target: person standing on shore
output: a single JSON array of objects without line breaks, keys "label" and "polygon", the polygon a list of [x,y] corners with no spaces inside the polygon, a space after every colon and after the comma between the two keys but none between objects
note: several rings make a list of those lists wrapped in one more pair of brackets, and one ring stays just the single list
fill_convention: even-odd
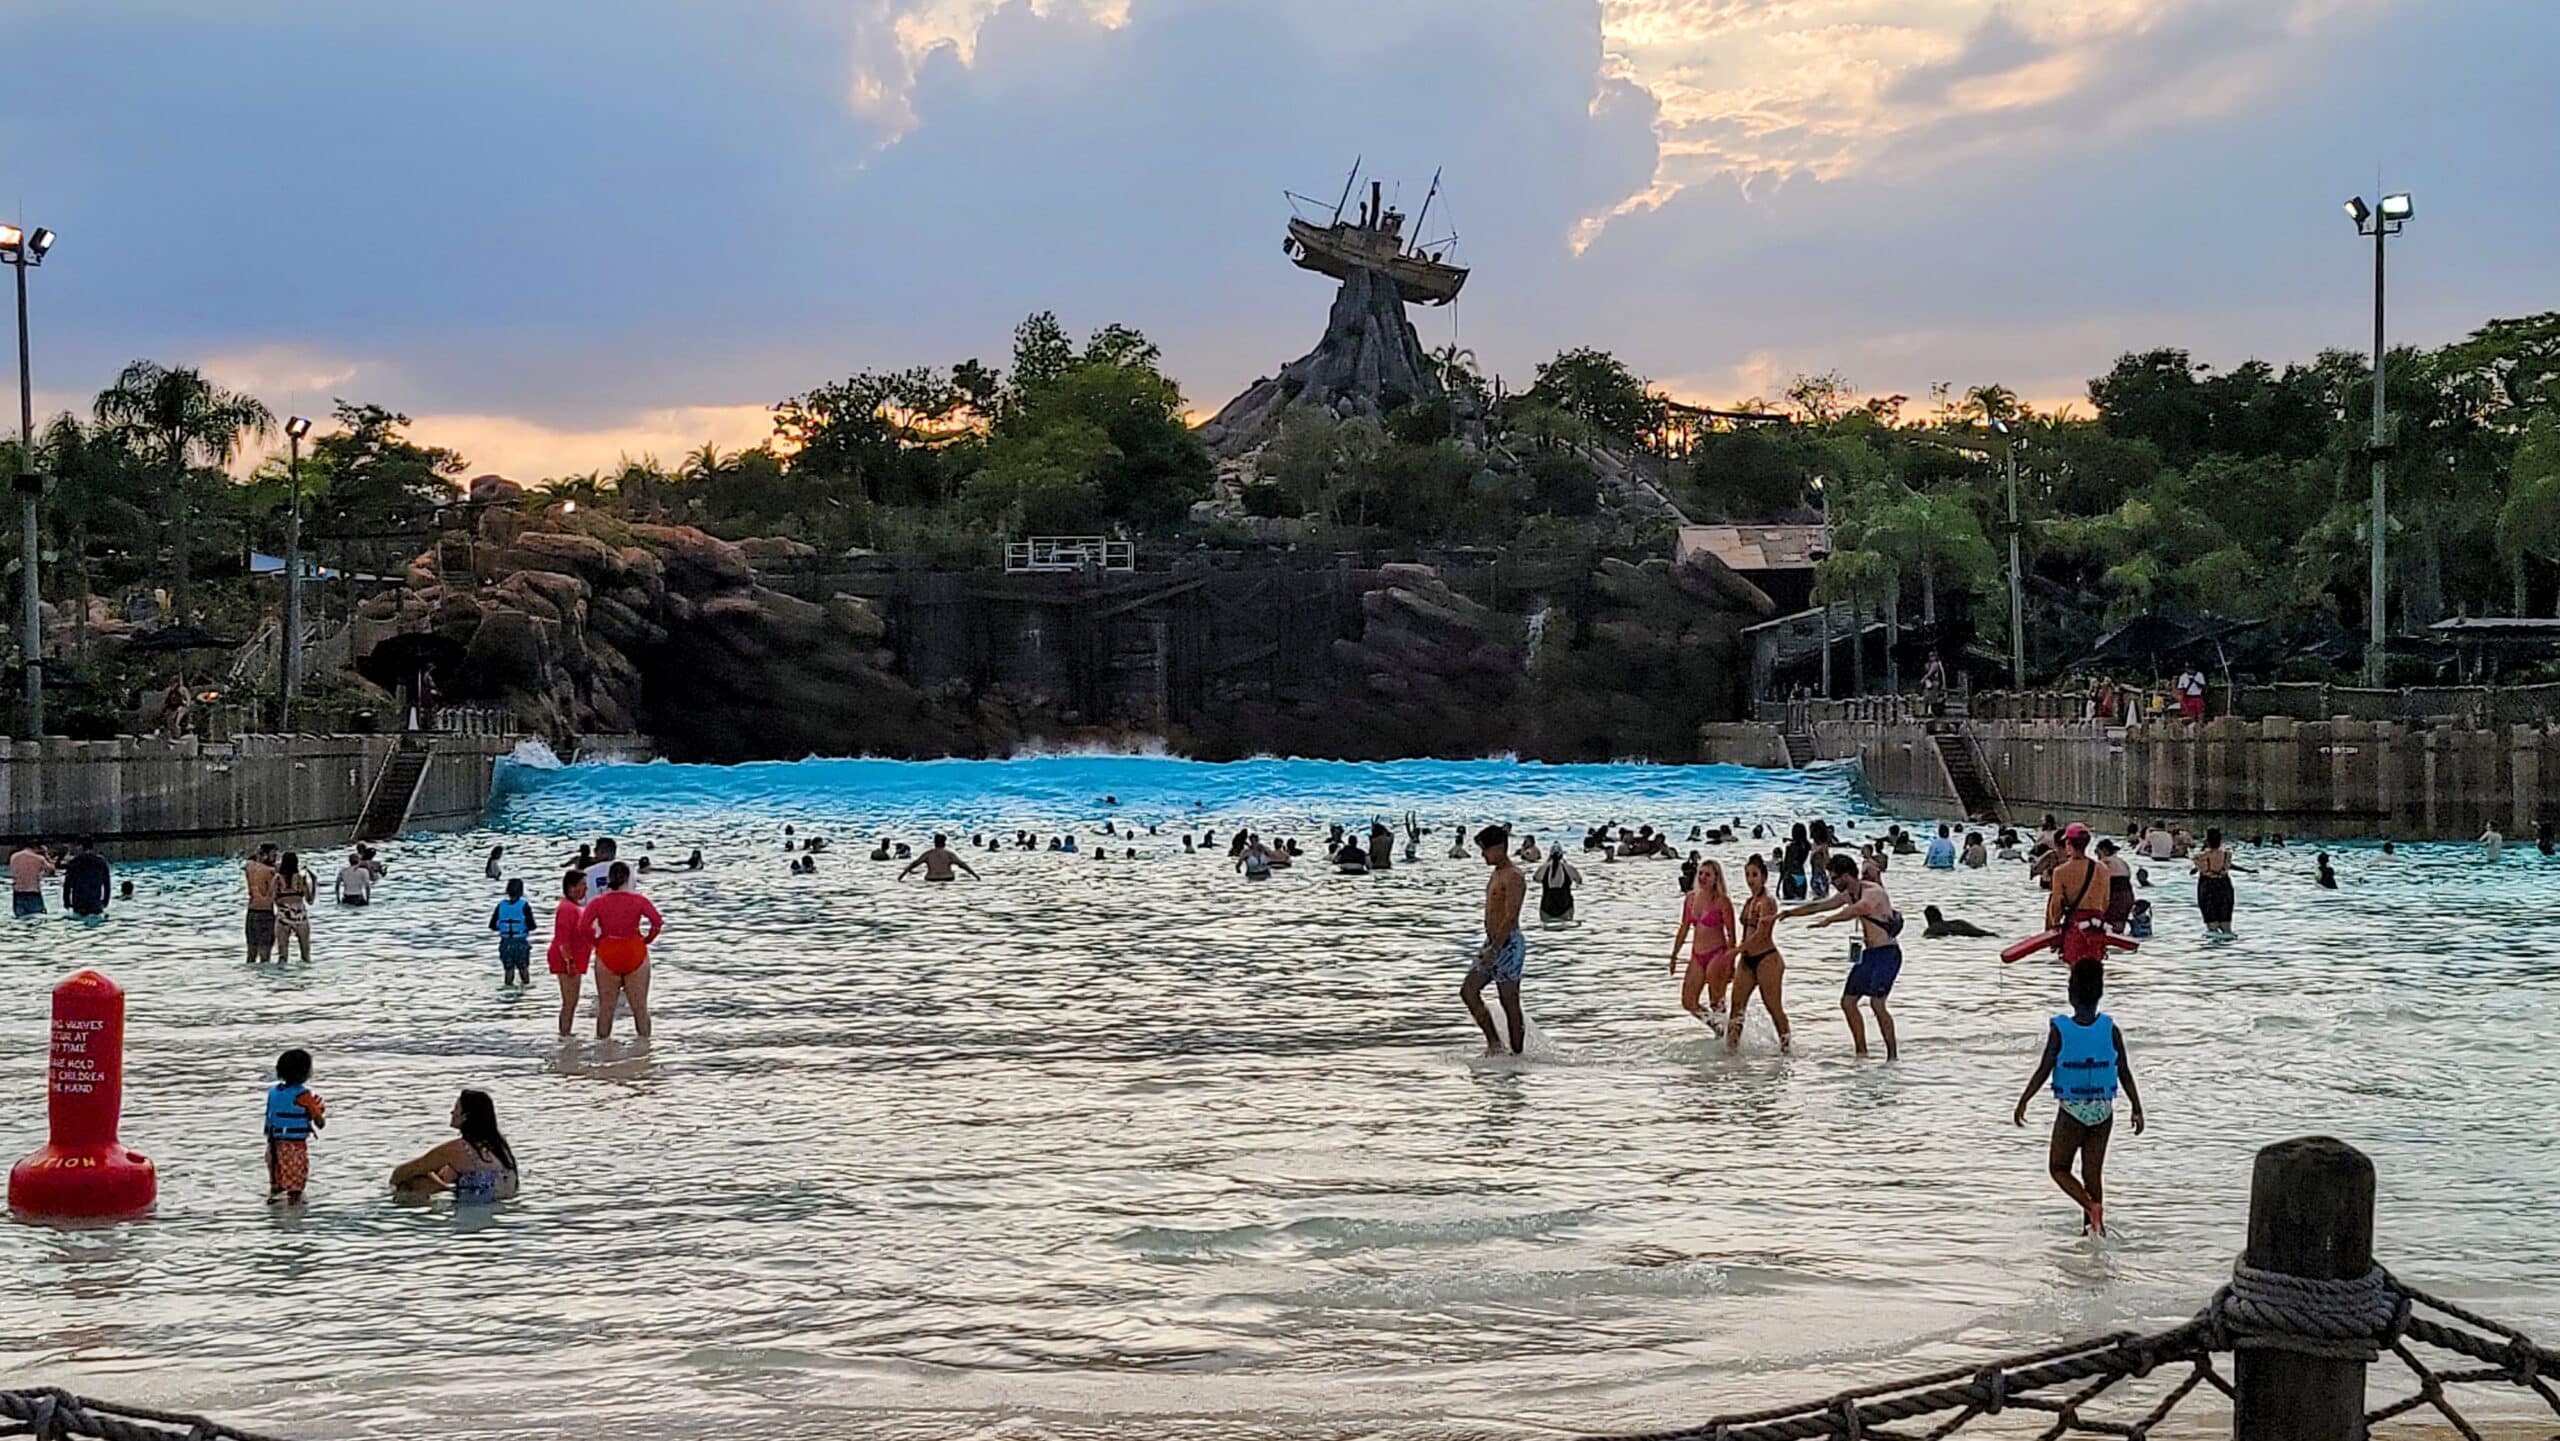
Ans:
[{"label": "person standing on shore", "polygon": [[1903,958],[1898,939],[1904,924],[1881,883],[1859,879],[1857,861],[1845,852],[1831,858],[1829,871],[1830,895],[1780,912],[1782,918],[1802,917],[1818,911],[1833,912],[1814,923],[1817,927],[1853,919],[1860,923],[1862,945],[1852,947],[1852,965],[1842,993],[1841,1005],[1858,1057],[1868,1057],[1867,1032],[1857,1006],[1863,999],[1873,1014],[1889,1060],[1898,1059],[1898,1038],[1886,1001],[1898,977]]},{"label": "person standing on shore", "polygon": [[1508,857],[1508,830],[1497,824],[1479,830],[1474,841],[1491,872],[1485,892],[1484,942],[1461,987],[1461,998],[1485,1036],[1488,1055],[1503,1055],[1503,1040],[1481,995],[1488,982],[1496,986],[1510,1034],[1510,1053],[1521,1054],[1525,1045],[1525,1022],[1520,1002],[1520,986],[1525,966],[1525,936],[1518,925],[1526,893],[1526,879]]},{"label": "person standing on shore", "polygon": [[[2096,959],[2074,967],[2068,980],[2072,1012],[2051,1019],[2042,1058],[2015,1106],[2014,1123],[2023,1128],[2029,1103],[2050,1078],[2057,1105],[2049,1151],[2049,1172],[2056,1186],[2082,1208],[2085,1234],[2105,1235],[2103,1173],[2119,1086],[2130,1102],[2134,1134],[2145,1131],[2145,1115],[2121,1031],[2098,1007],[2104,993],[2104,961]],[[2080,1175],[2072,1174],[2075,1157]]]},{"label": "person standing on shore", "polygon": [[263,843],[253,853],[244,870],[246,893],[246,915],[245,928],[247,959],[251,963],[263,963],[272,957],[276,933],[275,900],[279,876],[277,867],[278,849],[273,843]]},{"label": "person standing on shore", "polygon": [[2199,911],[2209,935],[2227,937],[2233,935],[2232,923],[2235,906],[2235,892],[2229,874],[2233,866],[2219,827],[2207,829],[2204,846],[2193,855],[2191,866],[2197,878],[2196,895]]}]

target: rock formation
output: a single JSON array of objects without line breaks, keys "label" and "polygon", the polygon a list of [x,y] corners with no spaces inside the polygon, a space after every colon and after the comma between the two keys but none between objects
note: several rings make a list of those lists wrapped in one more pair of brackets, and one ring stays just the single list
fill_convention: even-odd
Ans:
[{"label": "rock formation", "polygon": [[[497,700],[530,729],[556,736],[587,732],[639,732],[655,736],[671,757],[722,760],[825,754],[925,755],[972,749],[976,739],[963,721],[894,675],[884,622],[865,601],[841,595],[822,605],[758,586],[744,549],[691,528],[633,524],[553,510],[538,518],[501,506],[484,512],[474,535],[449,539],[411,565],[406,589],[373,597],[359,612],[356,654],[387,634],[431,629],[464,647],[459,673],[445,678],[448,698]],[[469,575],[448,573],[458,550],[469,555]]]},{"label": "rock formation", "polygon": [[1273,437],[1287,411],[1302,408],[1323,410],[1341,418],[1360,417],[1374,420],[1410,401],[1440,397],[1444,390],[1405,312],[1405,304],[1392,281],[1364,269],[1345,278],[1332,305],[1324,335],[1313,350],[1245,390],[1199,430],[1200,437],[1220,457],[1242,456]]}]

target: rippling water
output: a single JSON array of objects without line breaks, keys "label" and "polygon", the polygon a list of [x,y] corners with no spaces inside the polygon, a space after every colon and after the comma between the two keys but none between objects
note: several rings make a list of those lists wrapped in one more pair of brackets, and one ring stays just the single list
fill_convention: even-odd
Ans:
[{"label": "rippling water", "polygon": [[[2553,864],[2525,849],[2484,871],[2471,848],[2342,849],[2340,893],[2313,887],[2309,849],[2242,853],[2240,941],[2207,947],[2179,881],[2161,876],[2158,938],[2113,967],[2113,993],[2155,1124],[2113,1151],[2109,1242],[2088,1242],[2042,1172],[2048,1101],[2019,1132],[2008,1115],[2060,996],[2056,966],[1998,966],[1992,942],[1914,941],[1896,998],[1904,1060],[1855,1063],[1837,1012],[1839,931],[1783,931],[1800,1055],[1776,1056],[1765,1019],[1733,1060],[1679,1012],[1664,962],[1677,909],[1675,865],[1588,863],[1579,925],[1532,932],[1526,1005],[1543,1043],[1526,1063],[1488,1062],[1454,993],[1477,928],[1482,865],[1445,858],[1450,825],[1508,817],[1547,838],[1605,817],[1664,826],[1859,814],[1839,772],[1052,758],[1020,761],[581,768],[530,778],[479,833],[405,840],[370,911],[316,910],[318,965],[252,971],[237,953],[236,870],[207,861],[128,867],[142,894],[101,928],[53,916],[0,930],[0,1136],[21,1150],[40,1139],[45,996],[76,965],[100,966],[132,992],[126,1137],[161,1165],[157,1216],[106,1230],[0,1227],[0,1384],[56,1383],[300,1434],[592,1435],[1423,1436],[1663,1426],[2087,1332],[2183,1319],[2213,1286],[2241,1240],[2250,1152],[2268,1140],[2327,1130],[2376,1156],[2386,1260],[2509,1319],[2553,1329],[2554,1126],[2546,1106]],[[712,857],[708,871],[649,882],[672,927],[659,953],[654,1044],[554,1043],[548,978],[520,999],[500,993],[480,857],[497,843],[539,896],[578,836],[605,832]],[[1253,887],[1178,842],[1182,824],[1296,833],[1413,808],[1435,827],[1421,863],[1363,879],[1305,866]],[[527,1170],[522,1200],[480,1212],[388,1202],[387,1168],[438,1139],[452,1092],[490,1088]],[[978,856],[984,884],[900,885],[860,852],[878,832],[1075,827],[1093,845],[1103,818],[1163,825],[1138,857]],[[331,1111],[306,1212],[266,1206],[257,1125],[269,1065],[287,1045],[312,1049]],[[1896,896],[2022,935],[2042,913],[2018,866],[1929,874],[1908,857],[1891,874]],[[813,878],[784,873],[783,825],[839,841]]]}]

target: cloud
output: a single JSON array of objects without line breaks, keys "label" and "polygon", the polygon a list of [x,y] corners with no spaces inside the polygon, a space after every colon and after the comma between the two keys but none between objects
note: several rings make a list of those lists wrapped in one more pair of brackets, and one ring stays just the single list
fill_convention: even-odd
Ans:
[{"label": "cloud", "polygon": [[731,406],[686,406],[631,413],[611,423],[590,428],[561,428],[518,416],[435,413],[416,415],[408,433],[419,443],[455,449],[465,457],[469,474],[497,473],[527,483],[617,467],[624,460],[652,460],[670,466],[708,442],[727,452],[761,444],[772,436],[770,409],[760,405]]}]

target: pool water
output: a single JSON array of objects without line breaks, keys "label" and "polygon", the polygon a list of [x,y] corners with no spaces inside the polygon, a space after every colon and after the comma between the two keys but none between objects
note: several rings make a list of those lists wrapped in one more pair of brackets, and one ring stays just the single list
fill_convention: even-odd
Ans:
[{"label": "pool water", "polygon": [[[2529,1328],[2560,1329],[2546,1035],[2560,991],[2548,896],[2560,865],[2521,847],[2487,868],[2474,847],[2338,848],[2339,892],[2316,889],[2310,849],[2241,851],[2239,939],[2207,944],[2180,863],[2156,863],[2158,935],[2110,973],[2153,1127],[2117,1138],[2109,1174],[2112,1240],[2091,1242],[2043,1173],[2050,1100],[2009,1121],[2062,990],[2058,965],[1997,963],[1997,942],[1917,939],[1924,903],[2013,937],[2038,928],[2042,899],[2016,864],[1937,874],[1904,857],[1887,879],[1915,925],[1894,1006],[1906,1049],[1898,1064],[1853,1060],[1837,1006],[1845,929],[1781,928],[1799,1054],[1782,1059],[1761,1016],[1734,1058],[1676,1008],[1676,864],[1586,858],[1578,923],[1530,932],[1531,1058],[1489,1062],[1455,992],[1480,927],[1481,862],[1446,857],[1451,827],[1501,817],[1550,840],[1606,818],[1671,828],[1825,815],[1876,831],[1842,771],[1053,757],[1000,762],[601,766],[521,773],[482,831],[401,841],[371,909],[316,908],[317,964],[253,970],[239,955],[236,866],[187,861],[124,868],[141,893],[100,927],[50,915],[0,932],[0,1141],[21,1152],[40,1141],[47,992],[78,966],[102,968],[131,992],[125,1138],[160,1164],[158,1213],[113,1228],[0,1227],[0,1385],[57,1384],[300,1436],[1414,1436],[1654,1428],[2193,1311],[2241,1243],[2251,1152],[2272,1139],[2327,1131],[2367,1149],[2380,1167],[2380,1250],[2397,1271]],[[545,903],[576,838],[600,833],[710,865],[646,882],[671,926],[657,957],[654,1042],[556,1041],[550,982],[502,993],[480,861],[493,844]],[[1432,828],[1419,863],[1356,879],[1307,863],[1258,885],[1179,843],[1183,825],[1297,834],[1414,810]],[[490,1089],[526,1172],[522,1198],[494,1209],[392,1203],[387,1170],[440,1138],[453,1093]],[[330,1112],[305,1210],[267,1206],[258,1129],[269,1066],[288,1045],[311,1049]],[[982,882],[899,884],[868,839],[1073,828],[1084,852],[975,855]],[[835,839],[815,876],[785,873],[784,825]],[[1104,820],[1140,826],[1139,858],[1092,858]]]}]

